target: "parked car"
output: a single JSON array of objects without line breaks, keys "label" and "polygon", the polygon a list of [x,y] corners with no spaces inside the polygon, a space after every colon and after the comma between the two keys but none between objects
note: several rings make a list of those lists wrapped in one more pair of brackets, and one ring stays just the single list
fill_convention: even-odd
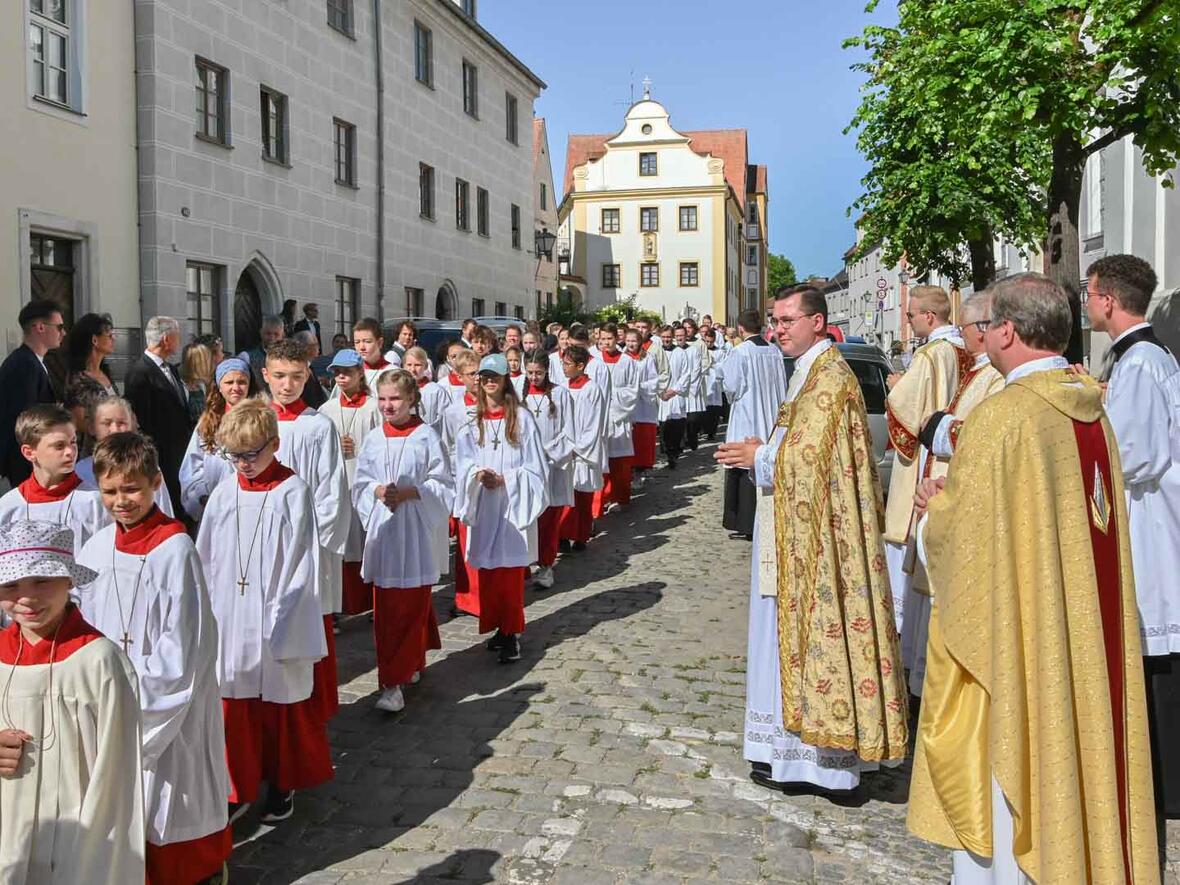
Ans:
[{"label": "parked car", "polygon": [[[385,324],[385,340],[388,347],[396,338],[395,331],[400,323],[407,320],[412,321],[418,329],[419,337],[418,343],[437,364],[440,360],[442,346],[452,341],[460,339],[463,320],[442,320],[426,317],[398,317]],[[517,325],[523,329],[525,322],[511,317],[489,316],[474,317],[476,323],[490,327],[499,337],[509,325]]]},{"label": "parked car", "polygon": [[[864,399],[878,472],[886,495],[888,491],[895,452],[888,443],[888,432],[885,406],[888,389],[886,379],[893,369],[886,355],[874,346],[861,343],[836,343],[836,347],[849,364],[859,381]],[[788,381],[793,373],[795,364],[794,357],[783,356]]]}]

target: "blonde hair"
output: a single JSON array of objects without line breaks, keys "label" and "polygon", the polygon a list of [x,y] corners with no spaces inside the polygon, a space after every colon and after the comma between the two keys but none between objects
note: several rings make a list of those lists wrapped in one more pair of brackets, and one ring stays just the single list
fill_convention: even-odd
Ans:
[{"label": "blonde hair", "polygon": [[429,357],[425,349],[419,346],[414,346],[406,350],[403,357],[403,361],[408,358],[414,358],[420,360],[424,366],[429,365]]},{"label": "blonde hair", "polygon": [[24,410],[17,418],[15,425],[15,436],[20,444],[36,447],[44,436],[55,428],[68,425],[73,429],[74,423],[70,413],[57,404],[39,404]]},{"label": "blonde hair", "polygon": [[910,298],[911,302],[917,303],[922,309],[931,312],[939,319],[945,322],[949,322],[951,315],[951,301],[946,291],[941,286],[921,285],[913,288],[910,292]]},{"label": "blonde hair", "polygon": [[412,406],[416,408],[420,401],[420,394],[416,379],[411,373],[403,369],[391,369],[383,372],[376,380],[375,385],[378,395],[381,387],[386,386],[392,386],[405,397],[412,400]]},{"label": "blonde hair", "polygon": [[472,350],[465,349],[453,358],[452,365],[455,370],[461,370],[468,367],[478,367],[480,359]]},{"label": "blonde hair", "polygon": [[216,433],[216,443],[228,450],[247,450],[263,445],[268,441],[278,436],[278,427],[276,415],[269,404],[258,398],[253,398],[241,402],[224,415]]},{"label": "blonde hair", "polygon": [[184,351],[180,371],[181,377],[185,384],[191,389],[200,385],[207,388],[213,384],[214,373],[215,369],[210,348],[203,344],[194,343],[187,346]]},{"label": "blonde hair", "polygon": [[109,407],[118,407],[123,409],[130,418],[133,426],[138,429],[138,420],[133,408],[129,401],[122,397],[117,395],[110,395],[99,399],[94,402],[88,414],[88,420],[93,422],[101,409]]}]

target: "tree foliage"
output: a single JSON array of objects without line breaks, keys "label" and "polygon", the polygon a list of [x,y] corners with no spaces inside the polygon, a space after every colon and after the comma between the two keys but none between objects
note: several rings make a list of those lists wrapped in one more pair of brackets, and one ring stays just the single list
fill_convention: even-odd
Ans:
[{"label": "tree foliage", "polygon": [[796,270],[792,262],[785,256],[773,253],[768,253],[768,294],[773,295],[782,288],[793,285],[797,282]]}]

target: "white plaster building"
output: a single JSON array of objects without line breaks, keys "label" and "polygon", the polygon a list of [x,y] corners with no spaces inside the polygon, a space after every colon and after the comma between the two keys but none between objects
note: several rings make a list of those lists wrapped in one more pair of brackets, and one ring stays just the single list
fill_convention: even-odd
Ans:
[{"label": "white plaster building", "polygon": [[[122,357],[139,348],[139,280],[136,217],[133,16],[130,4],[103,5],[95,0],[21,0],[5,4],[0,39],[4,62],[0,88],[0,114],[6,129],[0,172],[0,310],[5,318],[0,358],[22,341],[16,318],[21,306],[34,297],[49,297],[60,302],[66,322],[87,312],[109,313],[116,327],[116,343]],[[123,368],[121,360],[111,360],[118,375]]]},{"label": "white plaster building", "polygon": [[[748,287],[745,275],[748,159],[746,130],[678,131],[672,127],[667,110],[647,93],[627,111],[622,131],[614,135],[573,135],[569,137],[559,249],[569,249],[569,268],[563,279],[590,310],[633,296],[641,308],[659,313],[667,320],[708,314],[718,321],[732,321],[743,307],[761,304],[760,282]],[[757,234],[765,231],[765,186],[762,205],[753,214]],[[747,257],[765,263],[764,240],[755,242],[760,251]]]},{"label": "white plaster building", "polygon": [[[537,234],[545,230],[556,237],[558,230],[558,197],[554,190],[552,166],[548,143],[547,129],[544,118],[535,118],[533,122],[534,204],[534,243]],[[544,309],[553,305],[558,291],[558,276],[557,251],[551,248],[548,254],[536,256],[535,283],[535,315],[539,316]]]},{"label": "white plaster building", "polygon": [[348,0],[253,0],[245,4],[228,0],[136,0],[140,146],[140,207],[144,316],[162,312],[187,319],[187,332],[218,332],[237,351],[256,343],[260,316],[279,312],[285,299],[319,303],[324,342],[360,317],[441,316],[532,310],[534,263],[527,221],[532,206],[533,170],[529,125],[542,82],[475,20],[473,2],[406,0],[376,5]]}]

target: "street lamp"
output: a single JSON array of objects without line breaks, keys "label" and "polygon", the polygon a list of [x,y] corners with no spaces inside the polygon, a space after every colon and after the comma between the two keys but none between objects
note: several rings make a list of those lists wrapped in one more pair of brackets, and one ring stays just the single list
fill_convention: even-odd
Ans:
[{"label": "street lamp", "polygon": [[541,231],[535,231],[535,249],[536,257],[539,261],[543,256],[549,256],[551,261],[551,253],[556,239],[556,235],[548,231],[547,227],[543,227]]}]

